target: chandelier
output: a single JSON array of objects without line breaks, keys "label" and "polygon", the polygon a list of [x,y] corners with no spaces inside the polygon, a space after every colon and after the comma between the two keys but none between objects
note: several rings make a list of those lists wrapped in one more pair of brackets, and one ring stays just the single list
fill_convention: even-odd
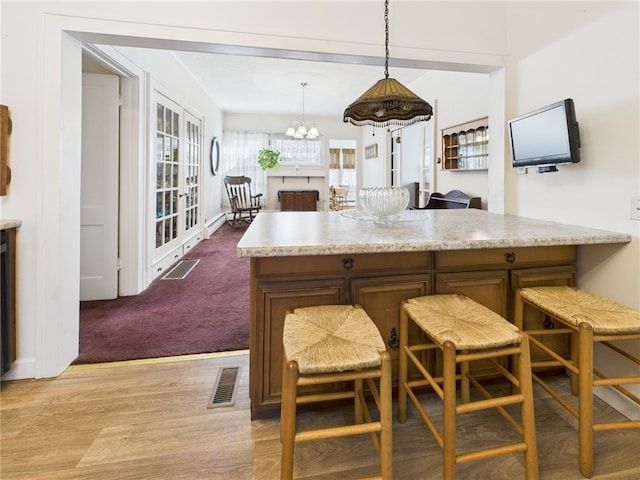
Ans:
[{"label": "chandelier", "polygon": [[299,139],[305,138],[310,139],[314,139],[318,137],[319,133],[317,129],[311,121],[305,122],[305,112],[304,93],[307,83],[303,82],[301,84],[303,91],[302,100],[303,98],[302,107],[302,121],[300,122],[294,121],[286,131],[284,135]]},{"label": "chandelier", "polygon": [[396,80],[389,77],[388,69],[389,55],[389,41],[388,0],[385,0],[385,78],[379,81],[363,94],[344,111],[343,120],[358,126],[371,125],[375,127],[381,127],[392,125],[407,126],[422,121],[426,121],[431,118],[433,111],[431,106]]}]

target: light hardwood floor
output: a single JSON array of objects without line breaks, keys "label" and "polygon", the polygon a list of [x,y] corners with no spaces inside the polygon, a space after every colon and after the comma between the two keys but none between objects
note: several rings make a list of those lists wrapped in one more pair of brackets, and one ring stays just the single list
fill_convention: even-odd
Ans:
[{"label": "light hardwood floor", "polygon": [[[178,479],[270,480],[279,478],[279,419],[250,421],[248,393],[248,357],[247,353],[236,355],[191,357],[187,360],[150,363],[129,362],[124,366],[72,369],[55,379],[3,382],[1,393],[1,478],[39,480],[105,480]],[[570,480],[583,478],[578,471],[576,421],[536,386],[536,413],[540,474],[542,480]],[[296,451],[295,476],[301,479],[343,479],[376,474],[378,466],[369,437],[343,439],[301,444]],[[440,449],[420,419],[410,410],[407,424],[394,423],[394,471],[397,480],[441,479]],[[596,433],[595,479],[640,479],[640,430]],[[458,479],[524,479],[521,454],[458,466]],[[465,416],[459,427],[462,445],[511,434],[499,418],[484,413]],[[223,365],[242,365],[236,404],[232,407],[206,409],[218,370]],[[351,411],[346,406],[300,415],[300,422],[306,425],[347,417]],[[619,414],[597,399],[597,417],[618,418]]]}]

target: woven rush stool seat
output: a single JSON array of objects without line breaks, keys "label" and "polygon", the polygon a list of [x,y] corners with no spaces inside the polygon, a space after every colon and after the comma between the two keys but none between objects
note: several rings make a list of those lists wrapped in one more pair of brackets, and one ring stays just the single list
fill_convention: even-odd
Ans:
[{"label": "woven rush stool seat", "polygon": [[[527,329],[532,346],[546,353],[551,359],[531,362],[533,380],[541,386],[571,414],[578,419],[579,468],[582,475],[589,479],[593,474],[593,432],[622,429],[640,428],[640,421],[594,422],[593,411],[593,387],[612,387],[640,406],[640,398],[623,386],[640,383],[640,376],[609,377],[594,367],[593,356],[594,344],[598,343],[631,362],[640,365],[640,358],[623,350],[619,343],[615,345],[609,342],[636,339],[640,338],[640,311],[636,310],[607,298],[574,287],[558,286],[554,287],[530,287],[517,290],[515,294],[515,324],[524,329],[525,307],[534,308],[554,322],[553,328],[542,330]],[[547,367],[556,365],[564,367],[570,372],[572,393],[579,397],[577,410],[535,372],[536,367]],[[569,335],[570,358],[565,358],[551,348],[549,342],[545,344],[541,339],[555,335]]]},{"label": "woven rush stool seat", "polygon": [[[376,325],[360,306],[342,305],[323,305],[298,308],[286,314],[283,333],[283,344],[284,350],[281,413],[281,438],[282,444],[281,479],[293,479],[293,472],[295,443],[351,435],[370,434],[380,461],[381,475],[369,478],[392,479],[392,426],[391,361],[384,342]],[[296,424],[297,405],[324,402],[350,398],[354,400],[354,424],[336,426],[312,430],[298,431]],[[365,382],[378,410],[377,421],[370,413],[364,390]],[[326,388],[320,392],[315,388],[312,393],[302,393],[298,387],[335,384],[341,383],[341,388]],[[344,382],[354,385],[350,389]]]},{"label": "woven rush stool seat", "polygon": [[[403,302],[400,314],[400,337],[398,411],[399,422],[406,423],[408,396],[443,450],[443,479],[455,479],[456,465],[519,452],[524,452],[526,480],[538,479],[537,453],[528,338],[519,329],[496,313],[463,295],[452,294],[416,297]],[[522,441],[477,449],[471,452],[456,453],[456,417],[461,414],[489,409],[494,407],[522,437]],[[494,398],[471,373],[469,363],[487,359],[510,383],[509,394]],[[418,396],[417,390],[430,386],[443,402],[442,427],[438,427],[433,416],[428,414]],[[409,321],[414,322],[424,333],[425,343],[409,345]],[[442,354],[442,374],[438,377],[436,366],[423,354],[439,350]],[[409,380],[408,375],[408,362],[416,366],[423,378]],[[520,404],[520,422],[503,407]],[[517,375],[512,374],[503,364],[510,359],[517,367]],[[479,391],[482,398],[471,400],[471,384]],[[460,402],[458,402],[456,384],[460,380]]]}]

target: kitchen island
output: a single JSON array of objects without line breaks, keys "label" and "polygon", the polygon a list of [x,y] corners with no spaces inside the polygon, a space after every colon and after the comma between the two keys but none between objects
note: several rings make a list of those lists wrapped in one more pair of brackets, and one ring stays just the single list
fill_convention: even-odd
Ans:
[{"label": "kitchen island", "polygon": [[[397,357],[399,309],[401,301],[415,296],[445,293],[462,293],[511,320],[514,290],[527,285],[575,285],[577,249],[580,245],[627,243],[632,240],[630,235],[475,210],[420,210],[404,211],[392,226],[378,226],[359,210],[310,212],[262,212],[254,219],[237,246],[237,256],[251,257],[250,276],[250,392],[252,419],[278,414],[280,403],[282,356],[282,329],[285,312],[296,307],[326,304],[360,304],[378,326],[395,362]],[[545,326],[545,320],[532,310],[524,314],[526,326]]]}]

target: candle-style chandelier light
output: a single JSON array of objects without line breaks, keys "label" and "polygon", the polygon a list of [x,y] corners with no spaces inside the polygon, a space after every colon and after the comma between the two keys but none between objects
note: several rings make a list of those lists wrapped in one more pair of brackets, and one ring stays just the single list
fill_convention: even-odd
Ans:
[{"label": "candle-style chandelier light", "polygon": [[288,136],[299,139],[305,138],[310,139],[315,139],[320,135],[317,129],[311,121],[305,121],[305,88],[308,84],[305,82],[300,82],[303,90],[302,101],[302,121],[300,122],[296,121],[292,122],[291,126],[286,130],[285,135]]}]

